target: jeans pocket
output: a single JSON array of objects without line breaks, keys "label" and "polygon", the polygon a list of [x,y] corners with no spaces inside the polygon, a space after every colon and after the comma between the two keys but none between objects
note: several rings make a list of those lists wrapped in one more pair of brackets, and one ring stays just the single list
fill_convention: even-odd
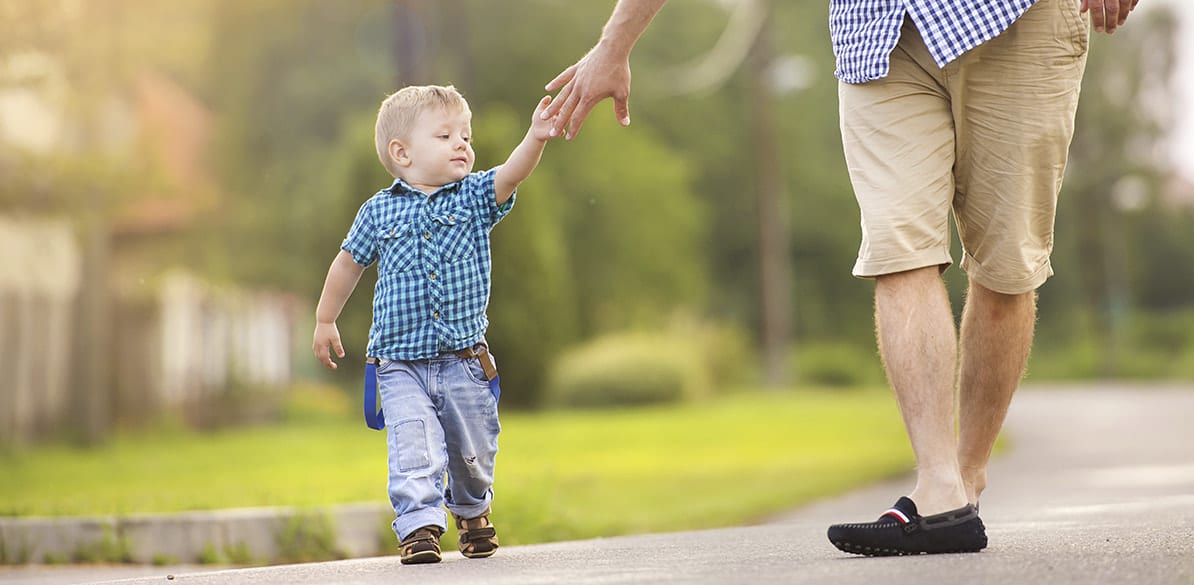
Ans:
[{"label": "jeans pocket", "polygon": [[421,420],[416,419],[399,422],[393,428],[393,452],[396,453],[397,467],[400,472],[408,472],[426,468],[430,466],[430,458],[425,423]]},{"label": "jeans pocket", "polygon": [[382,373],[389,369],[396,361],[391,359],[385,358],[377,358],[377,364],[376,369],[377,373]]},{"label": "jeans pocket", "polygon": [[488,380],[486,379],[484,370],[481,365],[478,357],[462,358],[459,361],[460,365],[464,372],[466,379],[480,386],[488,386]]}]

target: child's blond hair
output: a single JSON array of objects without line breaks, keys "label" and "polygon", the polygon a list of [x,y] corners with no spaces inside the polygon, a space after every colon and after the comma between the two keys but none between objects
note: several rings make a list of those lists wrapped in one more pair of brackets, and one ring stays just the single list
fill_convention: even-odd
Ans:
[{"label": "child's blond hair", "polygon": [[399,169],[388,154],[389,143],[394,139],[405,140],[418,117],[424,110],[431,108],[440,108],[451,111],[458,109],[468,111],[468,103],[454,86],[427,85],[405,87],[387,97],[380,105],[375,128],[375,138],[377,153],[382,164],[395,178],[399,177]]}]

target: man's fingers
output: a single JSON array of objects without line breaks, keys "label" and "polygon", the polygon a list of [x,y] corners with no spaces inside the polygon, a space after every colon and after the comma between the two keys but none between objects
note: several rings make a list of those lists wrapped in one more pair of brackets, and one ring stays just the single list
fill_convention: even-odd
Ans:
[{"label": "man's fingers", "polygon": [[[564,130],[565,126],[569,124],[576,109],[579,101],[579,95],[574,91],[570,91],[566,97],[561,98],[557,97],[556,103],[561,103],[561,107],[558,115],[552,125],[551,136],[559,136]],[[561,97],[565,92],[561,92]]]},{"label": "man's fingers", "polygon": [[1084,4],[1087,10],[1089,10],[1093,27],[1096,32],[1104,32],[1105,28],[1103,0],[1085,0]]},{"label": "man's fingers", "polygon": [[620,98],[614,97],[614,113],[619,123],[623,126],[630,126],[630,117],[628,103],[628,98]]},{"label": "man's fingers", "polygon": [[544,111],[539,115],[544,119],[553,119],[551,136],[556,136],[562,131],[564,123],[559,118],[559,114],[566,105],[570,96],[573,95],[574,85],[570,83],[563,87]]},{"label": "man's fingers", "polygon": [[1113,33],[1121,22],[1120,17],[1119,0],[1103,0],[1104,21],[1107,34]]},{"label": "man's fingers", "polygon": [[565,136],[566,140],[572,140],[578,135],[581,127],[590,113],[597,101],[578,101],[569,118],[568,130]]},{"label": "man's fingers", "polygon": [[1118,24],[1122,26],[1126,21],[1130,13],[1135,7],[1138,0],[1121,0],[1119,20]]},{"label": "man's fingers", "polygon": [[569,125],[568,131],[566,135],[566,140],[572,140],[578,135],[583,124],[587,116],[587,111],[585,114],[574,118]]},{"label": "man's fingers", "polygon": [[569,82],[575,74],[577,66],[574,64],[566,69],[544,87],[546,91],[554,91]]}]

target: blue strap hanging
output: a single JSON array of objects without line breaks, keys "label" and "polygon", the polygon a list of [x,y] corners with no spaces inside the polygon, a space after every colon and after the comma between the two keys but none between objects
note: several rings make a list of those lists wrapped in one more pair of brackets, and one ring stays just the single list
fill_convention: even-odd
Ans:
[{"label": "blue strap hanging", "polygon": [[377,358],[367,358],[366,365],[364,387],[364,414],[367,426],[375,430],[381,430],[385,428],[385,422],[384,413],[378,404],[377,379]]},{"label": "blue strap hanging", "polygon": [[501,393],[499,383],[500,376],[495,375],[489,382],[489,387],[494,397],[496,402],[500,401],[500,395]]}]

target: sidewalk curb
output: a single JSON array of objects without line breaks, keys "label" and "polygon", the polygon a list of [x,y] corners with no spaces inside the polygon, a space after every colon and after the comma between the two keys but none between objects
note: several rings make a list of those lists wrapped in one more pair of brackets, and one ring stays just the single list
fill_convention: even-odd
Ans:
[{"label": "sidewalk curb", "polygon": [[0,518],[0,564],[9,565],[87,561],[150,563],[211,563],[258,564],[301,560],[304,555],[323,556],[324,560],[379,555],[386,548],[387,524],[394,511],[384,504],[360,503],[329,507],[309,508],[264,507],[203,511],[164,515]]}]

